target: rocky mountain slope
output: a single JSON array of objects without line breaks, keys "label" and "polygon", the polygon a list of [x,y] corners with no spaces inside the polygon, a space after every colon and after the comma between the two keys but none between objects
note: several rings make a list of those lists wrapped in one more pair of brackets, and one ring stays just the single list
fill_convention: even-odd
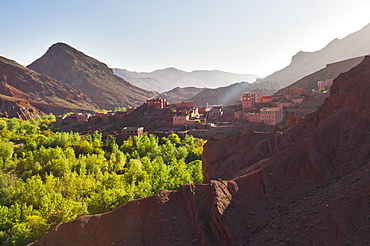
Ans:
[{"label": "rocky mountain slope", "polygon": [[[346,72],[357,65],[364,60],[365,56],[358,57],[342,61],[329,64],[324,68],[318,71],[306,76],[290,85],[274,93],[274,97],[284,97],[285,94],[284,89],[287,88],[291,88],[295,87],[304,89],[310,91],[314,89],[317,90],[317,82],[329,79],[334,79],[342,73]],[[320,105],[325,101],[326,96],[319,94],[316,96],[322,98],[318,101],[311,97],[311,99],[315,101]],[[310,106],[305,104],[309,101],[305,100],[300,106]]]},{"label": "rocky mountain slope", "polygon": [[302,78],[310,74],[323,68],[328,64],[352,58],[370,54],[370,23],[362,29],[349,35],[342,39],[335,39],[324,47],[323,49],[313,52],[306,52],[300,51],[293,57],[291,63],[286,67],[256,82],[257,83],[268,81],[280,84],[283,88]]},{"label": "rocky mountain slope", "polygon": [[148,91],[137,87],[119,77],[114,75],[112,70],[105,64],[100,62],[93,58],[88,56],[68,45],[63,43],[58,43],[51,46],[43,56],[27,67],[39,73],[45,74],[72,87],[81,91],[92,99],[100,108],[113,109],[117,107],[130,106],[138,106],[154,95],[154,93]]},{"label": "rocky mountain slope", "polygon": [[158,97],[163,98],[167,100],[167,102],[172,103],[182,102],[190,100],[190,99],[202,91],[206,89],[207,88],[187,87],[182,88],[178,87],[176,87],[171,90],[166,92],[164,92],[158,95]]},{"label": "rocky mountain slope", "polygon": [[369,226],[370,204],[370,100],[367,90],[370,85],[370,57],[366,57],[362,63],[335,79],[331,91],[331,95],[319,109],[285,130],[268,133],[249,132],[244,134],[232,135],[225,139],[210,139],[205,146],[203,157],[204,184],[200,185],[188,184],[175,191],[162,191],[152,196],[132,201],[114,211],[108,213],[81,217],[66,223],[59,224],[34,245],[206,245],[364,245],[370,243],[370,230]]},{"label": "rocky mountain slope", "polygon": [[257,75],[247,74],[237,74],[214,70],[213,71],[199,70],[188,72],[182,71],[175,68],[169,68],[157,70],[149,73],[141,72],[133,72],[123,69],[114,68],[113,71],[117,75],[139,87],[155,91],[162,92],[171,90],[176,87],[182,87],[215,88],[223,86],[226,86],[239,81],[253,82],[257,79]]},{"label": "rocky mountain slope", "polygon": [[358,57],[338,62],[326,65],[326,67],[318,71],[306,76],[290,85],[273,94],[276,96],[283,95],[285,88],[291,88],[295,87],[304,89],[310,91],[314,89],[317,90],[317,81],[323,81],[327,79],[334,79],[342,73],[346,72],[357,65],[364,60],[365,56],[360,56],[362,57]]},{"label": "rocky mountain slope", "polygon": [[281,87],[276,84],[268,82],[264,82],[259,84],[252,83],[252,84],[245,82],[239,82],[241,83],[236,83],[226,87],[221,87],[214,89],[206,89],[200,92],[193,97],[188,100],[193,101],[196,107],[204,107],[207,103],[210,105],[234,105],[234,101],[240,101],[242,92],[246,92],[251,91],[259,93],[263,93],[266,95],[270,95]]},{"label": "rocky mountain slope", "polygon": [[[276,92],[273,96],[276,98],[284,98],[286,94],[285,89],[288,88],[301,88],[308,91],[317,90],[318,88],[317,81],[324,81],[328,79],[334,79],[342,73],[346,72],[357,65],[364,60],[364,56],[362,56],[326,65],[326,67],[306,76],[290,85]],[[302,103],[297,107],[301,109],[316,108],[323,104],[325,100],[329,95],[326,93],[308,93]],[[304,111],[298,116],[301,117],[304,115]]]},{"label": "rocky mountain slope", "polygon": [[33,106],[27,101],[28,95],[17,89],[13,87],[7,83],[7,78],[4,74],[0,74],[0,117],[14,117],[19,118],[25,120],[38,117],[42,115],[42,112]]},{"label": "rocky mountain slope", "polygon": [[3,57],[0,57],[0,93],[2,100],[12,104],[12,106],[6,106],[3,104],[2,114],[11,117],[29,118],[29,116],[18,115],[10,110],[13,106],[14,102],[17,102],[17,108],[20,104],[30,112],[34,112],[38,114],[42,112],[48,113],[52,112],[56,114],[60,113],[64,113],[72,111],[91,111],[98,108],[97,105],[92,102],[90,98],[85,95],[81,92],[65,84],[55,80],[45,75],[39,74],[13,61]]}]

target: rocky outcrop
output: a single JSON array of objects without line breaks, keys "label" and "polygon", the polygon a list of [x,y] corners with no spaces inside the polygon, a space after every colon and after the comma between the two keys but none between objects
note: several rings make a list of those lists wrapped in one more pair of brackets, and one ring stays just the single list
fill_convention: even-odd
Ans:
[{"label": "rocky outcrop", "polygon": [[176,191],[162,191],[153,196],[132,201],[114,211],[100,215],[84,216],[59,225],[53,229],[34,245],[282,245],[363,245],[369,241],[370,167],[370,98],[367,93],[370,83],[370,57],[366,57],[362,63],[334,80],[330,96],[320,108],[284,131],[277,130],[268,134],[253,132],[229,136],[225,139],[210,139],[205,146],[203,160],[204,185],[184,185]]},{"label": "rocky outcrop", "polygon": [[16,98],[23,99],[28,99],[30,96],[27,94],[19,90],[12,86],[7,83],[7,78],[4,74],[0,74],[0,94],[3,95]]},{"label": "rocky outcrop", "polygon": [[19,118],[25,120],[38,117],[43,113],[39,110],[33,106],[26,100],[29,96],[21,91],[7,84],[7,78],[4,74],[0,74],[0,117],[14,117]]},{"label": "rocky outcrop", "polygon": [[112,70],[105,64],[100,62],[93,58],[88,56],[68,45],[63,43],[58,43],[51,46],[43,56],[27,67],[39,73],[47,75],[57,80],[69,85],[87,95],[101,108],[108,109],[114,109],[118,107],[136,106],[140,105],[155,94],[145,90],[134,86],[121,78],[114,75]]},{"label": "rocky outcrop", "polygon": [[298,118],[294,112],[295,111],[291,111],[288,116],[286,122],[286,126],[291,126],[296,123],[298,122]]},{"label": "rocky outcrop", "polygon": [[32,105],[27,101],[23,100],[14,100],[14,98],[12,98],[0,95],[0,117],[4,117],[13,118],[13,117],[18,118],[25,120],[32,119],[39,117],[44,113]]}]

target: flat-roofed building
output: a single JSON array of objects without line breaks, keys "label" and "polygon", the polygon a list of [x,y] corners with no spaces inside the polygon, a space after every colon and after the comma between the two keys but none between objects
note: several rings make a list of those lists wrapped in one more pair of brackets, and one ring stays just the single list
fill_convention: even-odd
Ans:
[{"label": "flat-roofed building", "polygon": [[157,98],[155,99],[148,99],[146,102],[147,106],[149,107],[153,106],[158,109],[162,109],[167,106],[167,102],[166,99]]},{"label": "flat-roofed building", "polygon": [[249,122],[261,122],[261,115],[258,113],[247,113],[246,116]]},{"label": "flat-roofed building", "polygon": [[254,107],[254,106],[256,102],[256,93],[252,92],[245,92],[247,93],[242,93],[241,102],[242,100],[242,107],[243,109],[247,108],[251,108]]},{"label": "flat-roofed building", "polygon": [[131,136],[139,136],[143,135],[144,131],[144,127],[124,127],[123,129],[122,127],[121,134],[123,138],[127,138]]},{"label": "flat-roofed building", "polygon": [[261,122],[270,125],[275,125],[283,121],[283,111],[281,108],[277,107],[265,107],[261,109],[260,110],[260,116]]},{"label": "flat-roofed building", "polygon": [[173,116],[172,118],[172,122],[173,126],[185,125],[189,119],[189,116],[179,115],[177,116]]}]

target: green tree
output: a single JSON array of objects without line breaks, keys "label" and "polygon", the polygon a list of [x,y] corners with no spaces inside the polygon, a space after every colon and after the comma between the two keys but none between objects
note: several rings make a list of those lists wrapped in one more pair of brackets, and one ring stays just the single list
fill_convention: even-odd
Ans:
[{"label": "green tree", "polygon": [[[191,182],[202,183],[202,172],[201,155],[205,141],[187,135],[183,140],[176,134],[171,134],[166,138],[160,139],[154,135],[146,134],[139,137],[132,137],[127,140],[119,147],[115,138],[111,137],[102,140],[102,134],[98,132],[86,137],[80,137],[79,133],[69,132],[53,132],[40,125],[48,125],[53,121],[46,116],[40,119],[25,121],[14,119],[0,118],[0,245],[25,245],[40,238],[45,231],[59,223],[86,214],[107,212],[133,199],[139,198],[153,194],[163,189],[177,189],[180,185]],[[17,145],[10,140],[17,141]]]},{"label": "green tree", "polygon": [[0,141],[0,163],[4,163],[12,157],[14,150],[13,144],[10,142],[4,142]]}]

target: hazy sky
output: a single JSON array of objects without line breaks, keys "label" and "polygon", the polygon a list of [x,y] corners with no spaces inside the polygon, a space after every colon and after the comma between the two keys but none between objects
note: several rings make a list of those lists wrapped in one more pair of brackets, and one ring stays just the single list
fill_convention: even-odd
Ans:
[{"label": "hazy sky", "polygon": [[89,55],[105,63],[110,67],[123,68],[133,71],[147,72],[168,67],[175,67],[186,71],[199,70],[220,70],[239,73],[249,73],[265,76],[288,65],[293,55],[300,51],[314,51],[322,48],[334,38],[342,38],[351,33],[360,29],[370,22],[370,0],[198,0],[45,0],[0,0],[0,55],[14,60],[25,66],[43,55],[53,43],[64,42]]}]

